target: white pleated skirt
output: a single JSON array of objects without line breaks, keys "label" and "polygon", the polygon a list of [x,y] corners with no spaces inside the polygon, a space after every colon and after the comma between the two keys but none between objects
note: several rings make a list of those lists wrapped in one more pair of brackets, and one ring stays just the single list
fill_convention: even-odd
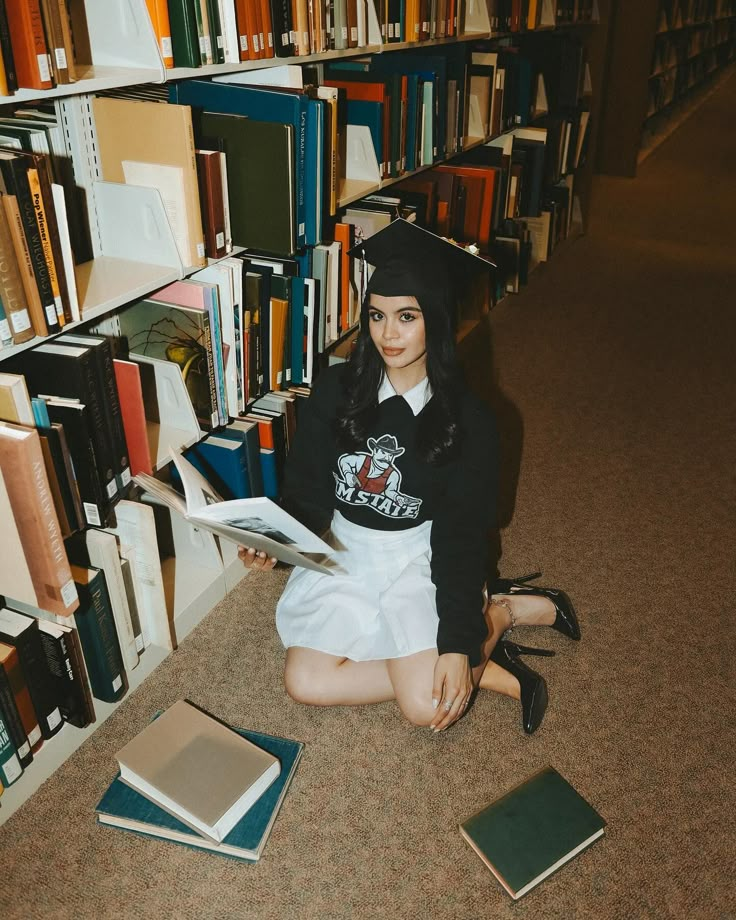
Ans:
[{"label": "white pleated skirt", "polygon": [[379,531],[355,525],[335,511],[327,541],[336,551],[330,558],[335,564],[336,574],[331,576],[298,567],[293,570],[276,608],[276,627],[285,647],[299,646],[358,661],[404,657],[436,646],[438,618],[430,567],[430,543],[431,521],[404,531]]}]

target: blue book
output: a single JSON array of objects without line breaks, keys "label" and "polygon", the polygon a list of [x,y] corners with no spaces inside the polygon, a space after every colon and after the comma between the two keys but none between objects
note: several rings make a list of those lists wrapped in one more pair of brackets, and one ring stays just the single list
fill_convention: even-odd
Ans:
[{"label": "blue book", "polygon": [[[244,442],[221,437],[217,435],[202,440],[186,450],[183,455],[206,479],[225,501],[252,497],[247,467],[247,458]],[[176,485],[180,485],[175,467],[171,468],[171,476]]]},{"label": "blue book", "polygon": [[418,73],[408,73],[407,79],[406,139],[406,171],[411,172],[417,168],[417,155],[418,145],[417,141],[420,124],[420,117],[421,108],[419,102],[419,84],[420,78]]},{"label": "blue book", "polygon": [[416,73],[423,79],[433,79],[435,86],[435,116],[436,120],[435,141],[435,156],[444,159],[446,155],[447,81],[447,62],[444,56],[425,54],[417,54],[412,51],[403,51],[384,55],[374,55],[371,64],[371,69],[376,72],[407,74],[411,72]]},{"label": "blue book", "polygon": [[[267,122],[290,124],[294,127],[297,231],[297,247],[301,248],[306,242],[306,190],[307,172],[306,168],[307,126],[309,115],[309,98],[301,93],[278,92],[267,88],[221,83],[193,79],[171,82],[169,92],[169,102],[201,108],[209,112],[229,113]],[[309,180],[312,187],[317,180],[314,176]]]},{"label": "blue book", "polygon": [[307,246],[312,246],[322,242],[322,220],[324,161],[324,110],[325,104],[324,100],[308,98],[307,103],[307,117],[305,163],[306,174],[305,179],[306,214],[305,238]]},{"label": "blue book", "polygon": [[50,428],[51,424],[48,413],[48,408],[45,400],[39,397],[32,397],[31,401],[33,414],[36,426],[43,428]]},{"label": "blue book", "polygon": [[118,773],[96,806],[97,819],[99,823],[162,839],[252,863],[259,860],[269,837],[274,823],[293,778],[304,748],[302,742],[238,728],[238,733],[278,758],[281,764],[281,774],[220,843],[205,838],[125,784]]},{"label": "blue book", "polygon": [[264,490],[264,496],[278,501],[279,496],[278,477],[275,451],[272,449],[261,448],[260,452],[261,466]]},{"label": "blue book", "polygon": [[305,329],[304,324],[306,291],[303,277],[293,277],[291,283],[291,294],[290,339],[289,345],[290,351],[291,383],[299,386],[303,381],[303,366]]},{"label": "blue book", "polygon": [[241,419],[236,419],[228,426],[218,430],[218,436],[242,442],[245,447],[246,461],[251,497],[264,497],[264,491],[260,457],[260,441],[257,423]]}]

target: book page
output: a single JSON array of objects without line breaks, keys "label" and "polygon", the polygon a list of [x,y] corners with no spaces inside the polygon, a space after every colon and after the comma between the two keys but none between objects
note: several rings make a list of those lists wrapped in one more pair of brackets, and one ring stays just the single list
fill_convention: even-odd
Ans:
[{"label": "book page", "polygon": [[145,473],[141,472],[133,475],[133,481],[145,491],[171,508],[179,512],[182,516],[186,516],[186,503],[182,496],[178,493],[170,486]]},{"label": "book page", "polygon": [[269,499],[262,498],[238,499],[214,504],[189,515],[190,520],[226,525],[242,535],[259,535],[283,546],[288,546],[301,552],[332,553],[332,548],[324,541]]},{"label": "book page", "polygon": [[222,503],[223,499],[200,472],[188,461],[187,459],[171,448],[170,454],[181,478],[186,500],[186,517],[206,508],[210,503]]}]

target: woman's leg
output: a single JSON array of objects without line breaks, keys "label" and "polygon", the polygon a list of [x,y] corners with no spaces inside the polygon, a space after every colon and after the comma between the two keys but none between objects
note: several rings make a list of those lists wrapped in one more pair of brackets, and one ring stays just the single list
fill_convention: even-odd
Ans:
[{"label": "woman's leg", "polygon": [[287,649],[285,672],[285,685],[288,695],[297,702],[321,706],[344,705],[357,705],[382,702],[396,698],[385,660],[356,661],[303,647],[295,646]]}]

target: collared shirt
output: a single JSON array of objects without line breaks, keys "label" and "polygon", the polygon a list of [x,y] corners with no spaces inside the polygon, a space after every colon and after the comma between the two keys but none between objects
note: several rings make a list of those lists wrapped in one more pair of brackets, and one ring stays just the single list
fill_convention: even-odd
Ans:
[{"label": "collared shirt", "polygon": [[[404,394],[401,394],[411,409],[414,416],[417,416],[430,400],[432,395],[432,390],[427,376]],[[386,374],[384,375],[378,391],[378,400],[379,404],[385,400],[398,395]]]}]

